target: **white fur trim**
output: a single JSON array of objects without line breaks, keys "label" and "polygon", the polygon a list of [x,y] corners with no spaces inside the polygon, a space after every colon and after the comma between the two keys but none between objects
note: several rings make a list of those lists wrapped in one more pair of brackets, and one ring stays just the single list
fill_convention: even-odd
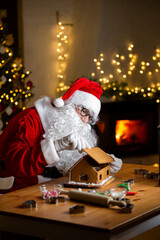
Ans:
[{"label": "white fur trim", "polygon": [[44,177],[41,175],[36,176],[38,177],[38,184],[44,183],[49,181],[54,180],[52,178]]},{"label": "white fur trim", "polygon": [[59,107],[63,107],[64,106],[64,102],[62,98],[56,98],[53,102],[55,106],[59,108]]},{"label": "white fur trim", "polygon": [[53,108],[52,104],[51,106],[51,102],[52,100],[48,97],[47,96],[42,98],[41,98],[36,101],[35,103],[35,107],[39,115],[43,128],[45,132],[47,131],[49,127],[48,118],[47,119],[48,114]]},{"label": "white fur trim", "polygon": [[45,159],[48,164],[52,164],[59,161],[59,157],[55,148],[54,143],[52,139],[45,139],[43,140],[42,140],[40,144],[41,144],[41,149]]},{"label": "white fur trim", "polygon": [[0,189],[3,190],[1,189],[5,190],[9,189],[13,186],[14,180],[15,178],[13,176],[9,176],[11,177],[0,178]]},{"label": "white fur trim", "polygon": [[65,101],[65,104],[72,103],[76,105],[81,105],[88,109],[88,110],[93,111],[94,115],[97,117],[100,111],[101,107],[101,103],[99,99],[92,94],[82,91],[78,90],[77,90],[72,94],[72,96]]}]

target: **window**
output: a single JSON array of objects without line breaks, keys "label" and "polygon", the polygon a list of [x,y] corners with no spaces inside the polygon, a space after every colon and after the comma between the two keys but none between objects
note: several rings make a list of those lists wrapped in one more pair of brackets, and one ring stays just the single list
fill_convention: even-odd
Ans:
[{"label": "window", "polygon": [[80,177],[81,182],[83,179],[83,181],[87,181],[88,179],[88,175],[84,174],[83,173]]}]

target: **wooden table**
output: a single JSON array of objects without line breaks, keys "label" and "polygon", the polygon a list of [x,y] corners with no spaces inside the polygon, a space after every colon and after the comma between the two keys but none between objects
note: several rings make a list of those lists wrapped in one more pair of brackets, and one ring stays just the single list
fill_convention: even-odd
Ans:
[{"label": "wooden table", "polygon": [[[78,203],[69,199],[64,203],[50,204],[43,200],[39,189],[40,185],[36,185],[20,190],[0,196],[0,231],[5,231],[44,238],[49,238],[58,240],[61,239],[77,239],[75,240],[96,239],[130,239],[148,230],[152,229],[160,224],[160,186],[158,185],[158,181],[147,179],[142,176],[134,174],[134,169],[140,168],[147,169],[151,172],[158,172],[158,168],[152,166],[148,166],[131,164],[123,164],[122,169],[114,175],[115,181],[104,188],[107,190],[116,186],[124,180],[134,178],[136,183],[131,187],[131,191],[137,192],[136,196],[130,196],[128,197],[134,205],[133,213],[119,213],[118,208],[107,208],[83,203],[86,207],[86,212],[83,214],[77,214],[73,215],[69,214],[69,208]],[[30,199],[35,200],[38,206],[36,209],[23,209],[19,207],[23,202]],[[58,178],[60,179],[52,180],[46,184],[51,187],[53,183],[62,183],[68,180],[65,178]]]}]

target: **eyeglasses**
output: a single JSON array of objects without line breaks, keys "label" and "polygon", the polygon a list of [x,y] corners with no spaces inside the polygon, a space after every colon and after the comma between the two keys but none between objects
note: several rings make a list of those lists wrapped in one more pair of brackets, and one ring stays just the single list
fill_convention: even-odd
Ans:
[{"label": "eyeglasses", "polygon": [[76,106],[76,108],[80,110],[80,115],[83,117],[87,117],[88,115],[89,118],[88,123],[93,124],[95,123],[95,120],[93,116],[91,116],[90,111],[82,106]]}]

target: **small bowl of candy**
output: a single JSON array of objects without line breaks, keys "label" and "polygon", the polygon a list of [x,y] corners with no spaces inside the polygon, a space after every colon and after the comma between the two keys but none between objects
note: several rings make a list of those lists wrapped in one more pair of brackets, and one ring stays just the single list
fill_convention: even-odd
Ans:
[{"label": "small bowl of candy", "polygon": [[124,189],[120,188],[113,188],[109,190],[109,192],[111,196],[114,200],[120,200],[125,198],[127,193],[127,189],[122,188]]},{"label": "small bowl of candy", "polygon": [[62,186],[59,184],[54,184],[50,187],[48,187],[44,184],[40,186],[40,189],[43,199],[47,199],[48,200],[52,198],[57,198],[59,196]]}]

